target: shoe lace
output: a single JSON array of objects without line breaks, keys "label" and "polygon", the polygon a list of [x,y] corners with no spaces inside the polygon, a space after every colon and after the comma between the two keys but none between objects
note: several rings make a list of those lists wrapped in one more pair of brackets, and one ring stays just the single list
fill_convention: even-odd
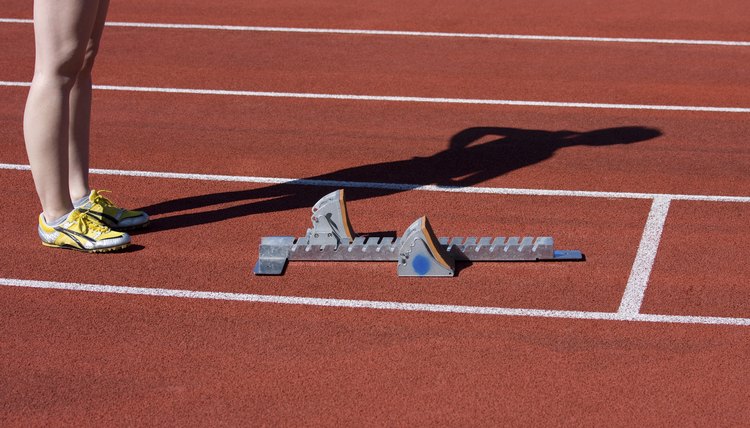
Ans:
[{"label": "shoe lace", "polygon": [[102,206],[103,207],[110,207],[114,206],[114,203],[110,200],[101,194],[104,193],[110,193],[110,191],[106,190],[95,190],[93,193],[93,200],[94,204],[97,204]]},{"label": "shoe lace", "polygon": [[107,226],[103,224],[93,216],[89,215],[89,209],[79,210],[79,214],[75,220],[77,226],[82,233],[87,235],[89,231],[97,231],[102,233],[106,233],[110,230]]}]

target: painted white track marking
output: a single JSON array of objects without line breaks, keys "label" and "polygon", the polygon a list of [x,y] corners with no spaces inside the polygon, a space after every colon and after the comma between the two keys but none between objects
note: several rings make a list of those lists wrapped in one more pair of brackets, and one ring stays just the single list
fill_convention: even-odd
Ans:
[{"label": "painted white track marking", "polygon": [[644,314],[627,315],[618,313],[507,308],[396,302],[284,296],[183,290],[74,283],[70,283],[0,278],[1,286],[117,294],[137,295],[194,299],[201,299],[276,304],[383,310],[396,310],[418,312],[467,314],[589,320],[626,321],[678,324],[705,324],[739,326],[750,326],[750,319],[736,318]]},{"label": "painted white track marking", "polygon": [[[98,169],[94,168],[89,171],[93,174],[104,175],[205,181],[228,182],[238,182],[262,184],[280,184],[327,187],[361,188],[384,189],[403,191],[411,190],[446,193],[483,194],[533,196],[577,197],[588,198],[646,199],[664,198],[674,200],[740,203],[750,203],[750,196],[731,196],[676,194],[641,193],[544,189],[497,188],[491,187],[461,187],[409,184],[346,181],[317,179],[240,176],[208,174],[106,169]],[[9,170],[30,171],[30,165],[0,163],[0,170]]]},{"label": "painted white track marking", "polygon": [[[435,32],[413,31],[383,30],[343,29],[253,26],[220,25],[200,24],[156,23],[129,22],[109,22],[105,25],[112,27],[124,27],[170,29],[256,32],[302,33],[374,36],[424,37],[512,40],[539,41],[613,43],[630,43],[672,45],[701,45],[750,47],[750,41],[733,41],[711,40],[646,38],[618,37],[565,36],[480,33]],[[30,24],[34,22],[30,19],[0,18],[0,23]]]},{"label": "painted white track marking", "polygon": [[663,197],[656,197],[653,201],[651,208],[626,288],[618,313],[627,316],[639,313],[656,256],[670,204],[670,199]]},{"label": "painted white track marking", "polygon": [[[564,102],[521,100],[477,99],[425,97],[337,94],[281,92],[180,88],[146,87],[130,86],[94,85],[94,89],[112,91],[163,93],[201,95],[282,98],[328,100],[363,101],[445,104],[518,106],[525,106],[555,108],[609,109],[630,110],[685,111],[692,112],[731,113],[750,113],[750,108],[740,107],[664,105],[630,104]],[[31,82],[0,81],[0,86],[13,87],[29,87]]]}]

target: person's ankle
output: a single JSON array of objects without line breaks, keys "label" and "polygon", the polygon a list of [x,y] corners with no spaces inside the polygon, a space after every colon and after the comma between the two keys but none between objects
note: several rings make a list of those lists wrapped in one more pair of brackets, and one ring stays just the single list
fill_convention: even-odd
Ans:
[{"label": "person's ankle", "polygon": [[47,224],[52,226],[61,224],[63,220],[69,216],[72,211],[62,211],[56,210],[54,211],[46,211],[42,213],[44,219]]},{"label": "person's ankle", "polygon": [[72,201],[74,206],[79,206],[87,201],[90,194],[91,194],[91,190],[90,189],[88,190],[84,189],[79,192],[75,192],[71,191],[70,195],[71,201]]}]

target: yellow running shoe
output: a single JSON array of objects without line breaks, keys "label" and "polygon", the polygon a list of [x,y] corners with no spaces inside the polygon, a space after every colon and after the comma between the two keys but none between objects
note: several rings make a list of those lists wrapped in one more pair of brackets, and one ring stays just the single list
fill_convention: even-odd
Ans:
[{"label": "yellow running shoe", "polygon": [[105,252],[118,250],[126,248],[130,243],[130,237],[127,233],[115,231],[111,229],[84,210],[75,208],[59,226],[52,226],[48,225],[43,215],[39,216],[38,232],[44,246],[71,249],[87,252]]},{"label": "yellow running shoe", "polygon": [[101,194],[108,191],[102,191],[92,190],[86,202],[75,207],[89,211],[89,215],[93,216],[112,229],[119,230],[127,230],[144,227],[149,223],[149,217],[145,212],[139,211],[133,211],[117,207],[114,203]]}]

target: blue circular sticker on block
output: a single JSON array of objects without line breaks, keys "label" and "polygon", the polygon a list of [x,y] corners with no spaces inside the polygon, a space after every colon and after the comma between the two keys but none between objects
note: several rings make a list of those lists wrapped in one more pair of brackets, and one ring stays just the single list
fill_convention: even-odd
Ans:
[{"label": "blue circular sticker on block", "polygon": [[415,256],[412,262],[412,268],[418,275],[423,276],[429,272],[431,263],[429,259],[425,256],[420,254]]}]

